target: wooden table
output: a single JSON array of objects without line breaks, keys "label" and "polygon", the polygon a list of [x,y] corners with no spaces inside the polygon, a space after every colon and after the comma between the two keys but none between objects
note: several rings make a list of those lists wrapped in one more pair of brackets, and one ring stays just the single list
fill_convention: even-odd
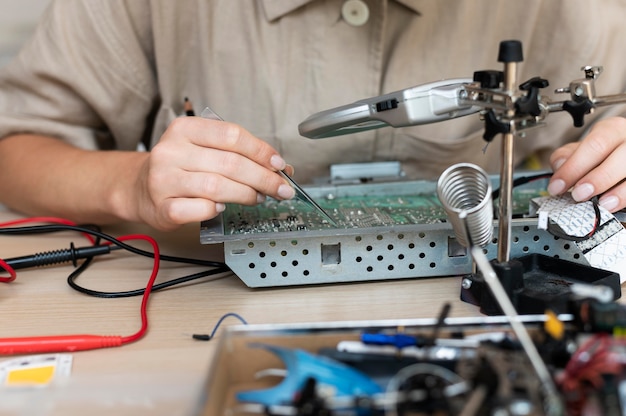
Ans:
[{"label": "wooden table", "polygon": [[[451,316],[478,316],[478,308],[459,301],[460,281],[458,277],[421,279],[269,289],[249,289],[233,274],[215,278],[208,278],[153,294],[149,306],[149,333],[138,342],[117,348],[77,352],[73,354],[73,367],[70,377],[42,388],[9,389],[0,387],[0,414],[5,415],[170,415],[188,415],[196,406],[217,343],[192,340],[192,333],[210,333],[220,316],[234,311],[251,323],[306,323],[320,321],[342,321],[436,317],[444,302],[452,302]],[[58,265],[45,268],[20,270],[14,283],[0,284],[1,337],[11,337],[82,333],[126,336],[136,332],[140,324],[139,312],[140,298],[103,299],[86,296],[71,289],[66,282],[67,276],[74,268],[70,265]],[[78,282],[92,289],[118,291],[140,288],[146,284],[152,265],[151,260],[120,250],[95,261]],[[105,228],[110,235],[119,236],[134,233],[150,234],[158,240],[163,254],[218,260],[223,258],[222,245],[204,246],[199,244],[199,227],[191,224],[171,233],[159,233],[146,227],[129,224]],[[49,250],[67,248],[72,240],[77,246],[89,244],[81,235],[71,232],[34,236],[0,236],[0,258],[9,258]],[[201,267],[163,264],[157,282],[202,270]],[[0,213],[0,223],[19,216],[6,211]],[[240,324],[236,319],[227,319],[224,324]],[[4,356],[0,361],[16,357]]]}]

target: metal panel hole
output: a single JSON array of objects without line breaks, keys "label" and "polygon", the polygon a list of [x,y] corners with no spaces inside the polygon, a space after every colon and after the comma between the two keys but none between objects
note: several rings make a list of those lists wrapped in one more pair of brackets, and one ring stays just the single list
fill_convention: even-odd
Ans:
[{"label": "metal panel hole", "polygon": [[466,249],[456,238],[452,237],[448,237],[448,257],[463,257],[467,255],[467,253]]},{"label": "metal panel hole", "polygon": [[321,257],[322,265],[326,265],[339,264],[341,263],[341,244],[340,243],[336,244],[321,244]]}]

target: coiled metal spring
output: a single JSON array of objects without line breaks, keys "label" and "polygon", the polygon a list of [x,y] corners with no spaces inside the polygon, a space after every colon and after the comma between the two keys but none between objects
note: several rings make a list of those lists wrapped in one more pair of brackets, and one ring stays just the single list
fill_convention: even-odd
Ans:
[{"label": "coiled metal spring", "polygon": [[447,214],[457,239],[463,246],[468,247],[470,242],[476,246],[485,246],[491,241],[493,233],[493,219],[492,188],[489,176],[483,169],[476,165],[469,163],[460,163],[451,166],[442,173],[437,184],[437,194]]}]

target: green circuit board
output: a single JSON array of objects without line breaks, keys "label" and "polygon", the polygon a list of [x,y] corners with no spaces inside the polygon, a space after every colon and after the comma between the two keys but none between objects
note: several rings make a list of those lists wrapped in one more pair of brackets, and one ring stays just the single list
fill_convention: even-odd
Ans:
[{"label": "green circuit board", "polygon": [[[302,232],[332,229],[345,229],[400,226],[416,224],[432,224],[446,222],[446,214],[436,194],[434,186],[423,183],[418,184],[407,182],[405,186],[397,186],[386,188],[382,185],[374,187],[370,185],[361,189],[355,188],[350,192],[337,192],[332,189],[307,189],[307,193],[321,206],[337,224],[332,225],[307,204],[297,199],[285,201],[270,199],[263,203],[255,206],[229,204],[222,216],[224,236],[289,232]],[[513,195],[513,215],[518,217],[523,216],[528,212],[529,203],[532,198],[545,195],[545,182],[540,181],[515,188]],[[494,203],[494,209],[497,209],[497,199]],[[389,194],[385,194],[385,190],[389,190]]]}]

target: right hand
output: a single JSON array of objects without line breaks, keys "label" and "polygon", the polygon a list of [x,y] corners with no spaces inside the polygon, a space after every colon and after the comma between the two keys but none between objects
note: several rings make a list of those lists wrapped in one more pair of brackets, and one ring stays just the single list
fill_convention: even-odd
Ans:
[{"label": "right hand", "polygon": [[135,186],[138,196],[134,210],[138,220],[161,230],[172,230],[185,223],[196,222],[212,218],[224,210],[226,202],[251,205],[264,201],[266,195],[280,200],[294,197],[294,189],[276,172],[286,168],[285,162],[275,149],[262,140],[257,138],[241,127],[231,123],[196,117],[182,117],[174,120],[162,136],[159,142],[152,150],[140,170]]}]

